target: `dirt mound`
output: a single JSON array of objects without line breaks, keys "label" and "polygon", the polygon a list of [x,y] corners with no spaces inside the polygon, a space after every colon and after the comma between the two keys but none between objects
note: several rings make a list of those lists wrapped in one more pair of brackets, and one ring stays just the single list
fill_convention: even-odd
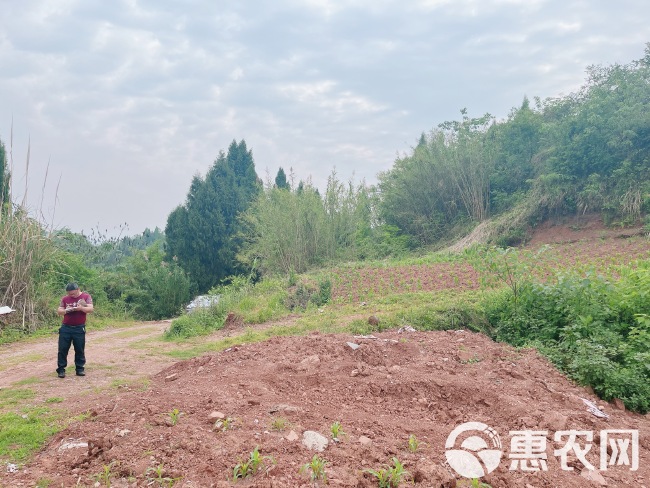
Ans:
[{"label": "dirt mound", "polygon": [[[259,473],[236,486],[283,487],[311,486],[307,476],[298,470],[316,454],[301,443],[304,431],[317,431],[330,441],[320,456],[328,461],[326,469],[330,487],[377,487],[377,480],[365,470],[382,468],[396,456],[411,474],[416,486],[433,487],[468,486],[446,461],[445,442],[454,428],[466,422],[483,422],[500,436],[503,456],[497,469],[482,479],[494,487],[581,487],[598,485],[584,476],[597,477],[598,472],[581,472],[582,464],[574,455],[567,458],[574,471],[563,471],[553,449],[561,449],[566,443],[553,441],[556,432],[574,429],[594,433],[593,445],[585,460],[600,468],[600,443],[606,451],[609,445],[600,433],[604,429],[630,429],[640,431],[640,458],[637,472],[622,464],[600,472],[608,486],[642,486],[650,477],[650,418],[618,410],[569,382],[533,350],[516,350],[467,331],[429,332],[387,332],[373,337],[315,334],[304,337],[273,338],[263,343],[235,346],[223,352],[177,363],[152,377],[150,388],[144,392],[123,392],[93,405],[88,419],[61,431],[24,471],[1,475],[7,487],[34,486],[38,479],[51,479],[51,486],[92,486],[108,469],[113,487],[165,486],[165,479],[179,478],[175,487],[231,487],[234,467],[258,446],[261,455],[273,457]],[[547,471],[510,470],[516,435],[512,431],[547,431],[536,440],[547,445],[538,453],[547,457]],[[608,420],[589,412],[582,398],[594,401],[609,416]],[[330,426],[338,420],[346,433],[339,442],[332,442]],[[417,451],[409,450],[408,439],[412,433],[420,443]]]}]

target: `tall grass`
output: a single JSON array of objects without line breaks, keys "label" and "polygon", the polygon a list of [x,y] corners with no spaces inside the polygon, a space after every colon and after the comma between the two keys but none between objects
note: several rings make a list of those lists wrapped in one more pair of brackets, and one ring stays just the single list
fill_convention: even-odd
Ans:
[{"label": "tall grass", "polygon": [[[40,222],[30,216],[25,206],[25,198],[20,205],[12,203],[10,190],[8,195],[3,195],[4,202],[0,207],[0,306],[9,306],[16,311],[0,318],[0,334],[8,328],[18,328],[24,332],[30,332],[36,329],[45,319],[51,306],[48,292],[60,253],[55,246],[51,237]],[[7,172],[3,163],[2,181],[9,179],[9,185],[2,185],[11,189],[11,174]],[[26,166],[29,167],[29,149]]]},{"label": "tall grass", "polygon": [[57,250],[38,222],[28,216],[22,208],[18,210],[0,213],[0,303],[16,310],[14,317],[9,319],[12,324],[20,323],[22,330],[32,330],[44,317],[44,311],[48,308],[47,291],[49,278],[57,259]]}]

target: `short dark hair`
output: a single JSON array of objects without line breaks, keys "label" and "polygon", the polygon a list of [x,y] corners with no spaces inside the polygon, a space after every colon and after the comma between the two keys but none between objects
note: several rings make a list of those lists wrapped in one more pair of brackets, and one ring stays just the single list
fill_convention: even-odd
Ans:
[{"label": "short dark hair", "polygon": [[79,286],[76,284],[78,283],[70,282],[72,283],[68,283],[65,289],[66,289],[66,293],[67,292],[79,289]]}]

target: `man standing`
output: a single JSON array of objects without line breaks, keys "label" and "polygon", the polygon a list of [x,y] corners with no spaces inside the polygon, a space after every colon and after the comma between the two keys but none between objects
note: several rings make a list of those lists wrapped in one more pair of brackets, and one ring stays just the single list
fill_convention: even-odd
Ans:
[{"label": "man standing", "polygon": [[81,291],[76,283],[69,283],[66,287],[67,294],[63,297],[57,311],[58,315],[63,316],[62,326],[59,331],[58,352],[58,363],[57,372],[59,378],[65,378],[65,369],[67,365],[67,358],[71,343],[74,347],[75,355],[75,367],[77,376],[85,376],[84,366],[86,361],[84,352],[85,348],[85,333],[86,315],[93,312],[94,308],[92,302],[92,297],[87,293]]}]

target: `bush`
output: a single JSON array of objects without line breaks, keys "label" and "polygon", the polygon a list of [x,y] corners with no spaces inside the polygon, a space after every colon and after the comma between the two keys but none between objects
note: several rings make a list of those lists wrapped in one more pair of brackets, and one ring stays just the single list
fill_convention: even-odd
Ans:
[{"label": "bush", "polygon": [[246,323],[261,323],[284,315],[288,312],[285,306],[286,293],[281,280],[265,279],[253,285],[248,277],[235,276],[229,278],[230,283],[210,289],[209,294],[213,296],[219,296],[219,300],[209,308],[198,310],[174,320],[170,329],[166,332],[165,337],[170,338],[185,338],[209,333],[222,328],[229,313],[233,312]]},{"label": "bush", "polygon": [[141,319],[154,320],[177,316],[182,312],[183,306],[190,301],[190,281],[187,275],[177,266],[173,263],[169,264],[161,263],[160,265],[146,270],[139,278],[139,287],[131,291],[131,299],[135,315]]},{"label": "bush", "polygon": [[325,305],[331,300],[332,284],[330,278],[323,278],[319,280],[317,285],[307,282],[300,282],[290,289],[289,293],[285,301],[285,306],[290,310],[300,309],[305,310],[310,303],[318,307]]},{"label": "bush", "polygon": [[650,296],[650,261],[639,262],[637,268],[627,267],[619,269],[620,279],[616,282],[611,282],[600,276],[590,275],[583,277],[573,274],[559,276],[553,284],[528,284],[519,289],[516,304],[510,291],[499,300],[492,300],[487,315],[496,330],[496,338],[517,346],[535,346],[563,371],[580,384],[591,386],[603,400],[621,399],[629,410],[645,413],[650,410]]}]

